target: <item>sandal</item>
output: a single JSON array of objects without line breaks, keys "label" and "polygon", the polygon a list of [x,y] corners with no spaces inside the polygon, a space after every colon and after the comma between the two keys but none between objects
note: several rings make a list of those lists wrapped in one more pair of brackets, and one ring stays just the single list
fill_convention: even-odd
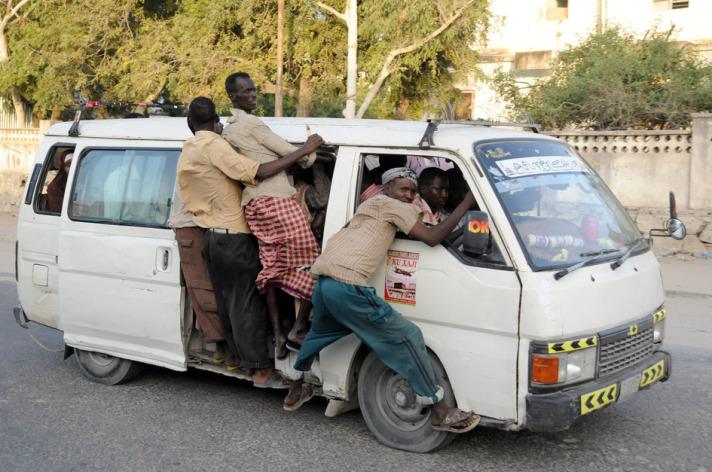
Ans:
[{"label": "sandal", "polygon": [[481,417],[473,412],[467,412],[454,408],[449,410],[447,414],[440,423],[436,424],[432,422],[431,423],[432,428],[439,431],[443,431],[453,433],[463,433],[473,430],[479,423]]},{"label": "sandal", "polygon": [[290,387],[279,374],[273,373],[271,376],[263,381],[255,381],[253,375],[253,384],[255,387],[262,388],[285,389]]},{"label": "sandal", "polygon": [[285,398],[283,404],[283,409],[287,411],[295,411],[301,407],[305,403],[312,399],[315,396],[312,384],[302,383],[300,391],[300,395],[298,399],[293,403],[288,403],[287,401],[292,393],[291,386],[289,393]]},{"label": "sandal", "polygon": [[286,348],[291,351],[294,352],[299,352],[299,349],[300,351],[302,345],[296,342],[289,340],[286,343]]}]

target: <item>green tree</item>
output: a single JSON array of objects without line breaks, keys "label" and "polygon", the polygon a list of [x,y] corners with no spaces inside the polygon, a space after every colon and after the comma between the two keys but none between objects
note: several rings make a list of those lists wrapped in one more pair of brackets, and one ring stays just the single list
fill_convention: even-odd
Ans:
[{"label": "green tree", "polygon": [[513,120],[531,119],[547,128],[582,127],[597,129],[617,129],[640,128],[655,129],[684,127],[689,124],[691,112],[712,110],[712,67],[701,60],[698,54],[672,39],[672,30],[666,32],[652,31],[640,40],[617,27],[603,32],[592,34],[579,44],[561,51],[553,66],[552,75],[531,85],[518,83],[514,74],[500,73],[494,79],[495,88],[508,105],[508,110]]},{"label": "green tree", "polygon": [[[442,97],[458,97],[453,84],[476,65],[477,54],[471,46],[485,42],[490,20],[488,0],[438,0],[427,2],[416,0],[392,0],[364,1],[358,5],[358,42],[361,103],[355,116],[398,116],[407,117],[441,107]],[[338,18],[349,26],[353,20],[346,9],[343,14],[335,8],[322,2],[317,2],[321,7]],[[387,93],[381,92],[387,83]],[[374,111],[368,112],[373,103]]]}]

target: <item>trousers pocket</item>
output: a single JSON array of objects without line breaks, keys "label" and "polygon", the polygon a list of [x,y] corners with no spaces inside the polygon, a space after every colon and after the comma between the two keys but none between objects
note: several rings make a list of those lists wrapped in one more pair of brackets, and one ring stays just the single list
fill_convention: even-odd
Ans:
[{"label": "trousers pocket", "polygon": [[375,290],[369,289],[358,288],[359,292],[368,302],[371,308],[367,316],[370,321],[379,324],[384,324],[390,319],[393,309],[376,295]]}]

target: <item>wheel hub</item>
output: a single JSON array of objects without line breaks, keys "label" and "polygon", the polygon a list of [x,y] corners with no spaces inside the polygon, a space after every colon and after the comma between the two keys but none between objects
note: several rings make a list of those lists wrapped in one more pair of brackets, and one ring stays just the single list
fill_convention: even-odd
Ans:
[{"label": "wheel hub", "polygon": [[427,416],[427,412],[424,413],[423,406],[417,402],[417,396],[410,386],[403,378],[398,375],[393,375],[386,381],[384,386],[386,402],[392,416],[402,421],[413,424],[422,422]]}]

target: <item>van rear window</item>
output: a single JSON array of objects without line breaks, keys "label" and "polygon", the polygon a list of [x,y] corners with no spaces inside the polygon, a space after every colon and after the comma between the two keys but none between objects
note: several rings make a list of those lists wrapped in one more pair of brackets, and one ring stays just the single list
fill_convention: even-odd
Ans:
[{"label": "van rear window", "polygon": [[83,154],[79,162],[69,205],[69,216],[72,220],[138,226],[166,227],[170,212],[176,177],[176,168],[180,150],[176,149],[161,150],[151,149],[93,149]]}]

